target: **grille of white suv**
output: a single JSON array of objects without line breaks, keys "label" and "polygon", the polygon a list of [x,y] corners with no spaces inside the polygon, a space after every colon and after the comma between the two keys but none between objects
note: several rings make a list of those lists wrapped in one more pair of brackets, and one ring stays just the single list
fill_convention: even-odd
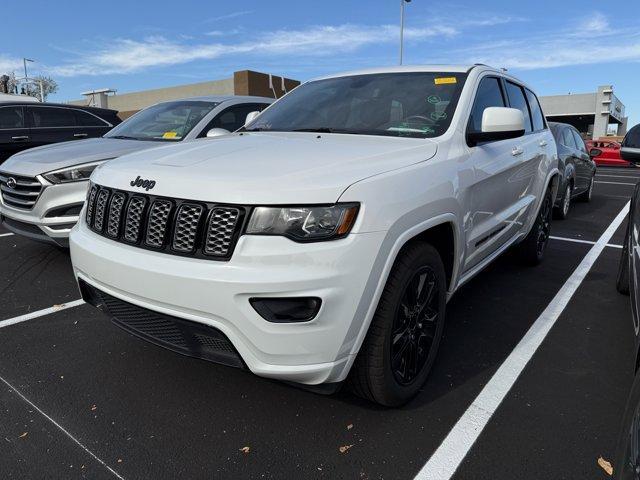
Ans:
[{"label": "grille of white suv", "polygon": [[37,201],[43,186],[36,178],[21,176],[0,172],[0,189],[4,203],[9,206],[27,210],[31,210]]},{"label": "grille of white suv", "polygon": [[168,198],[111,189],[92,184],[88,192],[85,220],[91,229],[97,233],[113,240],[143,248],[176,255],[192,256],[217,260],[229,260],[246,216],[244,207],[199,202],[188,200]]}]

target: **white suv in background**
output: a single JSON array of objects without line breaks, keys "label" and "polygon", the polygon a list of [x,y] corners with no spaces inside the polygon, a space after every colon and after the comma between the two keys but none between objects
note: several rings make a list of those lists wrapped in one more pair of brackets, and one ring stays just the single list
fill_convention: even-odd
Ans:
[{"label": "white suv in background", "polygon": [[373,401],[390,406],[405,403],[419,391],[433,365],[444,326],[446,301],[465,283],[510,246],[517,244],[527,263],[539,263],[547,243],[558,174],[556,147],[534,92],[503,71],[480,65],[405,67],[366,70],[309,81],[283,97],[237,133],[209,143],[192,143],[128,155],[95,169],[83,219],[71,232],[71,257],[84,300],[109,313],[116,324],[139,337],[184,354],[250,369],[255,374],[330,390],[346,381],[353,391]]},{"label": "white suv in background", "polygon": [[12,232],[36,240],[67,247],[70,228],[77,222],[87,191],[88,180],[93,170],[100,164],[126,154],[173,143],[229,133],[243,126],[248,112],[265,109],[274,100],[263,97],[241,96],[205,96],[163,102],[145,108],[114,128],[102,137],[58,143],[25,150],[12,156],[0,166],[0,222]]}]

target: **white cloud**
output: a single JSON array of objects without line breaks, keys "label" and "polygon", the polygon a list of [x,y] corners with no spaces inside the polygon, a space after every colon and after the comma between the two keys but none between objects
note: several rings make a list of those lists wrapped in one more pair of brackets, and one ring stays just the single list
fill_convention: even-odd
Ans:
[{"label": "white cloud", "polygon": [[0,54],[0,75],[12,72],[17,70],[21,70],[23,68],[23,64],[22,59],[20,59],[6,55]]},{"label": "white cloud", "polygon": [[245,10],[243,11],[239,11],[233,12],[219,16],[210,18],[204,21],[204,23],[211,23],[218,22],[223,20],[227,20],[243,16],[248,15],[254,12],[253,10]]},{"label": "white cloud", "polygon": [[[50,66],[46,69],[52,74],[62,76],[94,75],[137,72],[148,68],[182,64],[199,60],[211,60],[227,55],[241,54],[286,55],[292,54],[314,56],[334,55],[336,51],[351,52],[367,45],[396,42],[398,37],[398,27],[393,25],[366,26],[349,24],[335,26],[316,26],[305,29],[293,30],[284,29],[257,35],[254,39],[245,39],[237,43],[224,43],[220,42],[193,44],[183,41],[171,40],[161,36],[151,36],[142,40],[116,39],[90,53],[78,54],[74,60],[62,65]],[[405,38],[409,41],[420,41],[435,37],[451,37],[459,34],[457,29],[444,25],[437,25],[432,27],[412,28],[405,28]]]}]

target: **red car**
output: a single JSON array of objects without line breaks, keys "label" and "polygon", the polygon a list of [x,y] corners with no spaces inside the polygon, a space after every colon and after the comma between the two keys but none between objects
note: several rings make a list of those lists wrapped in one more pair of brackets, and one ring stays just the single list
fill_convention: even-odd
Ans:
[{"label": "red car", "polygon": [[612,141],[587,141],[586,144],[589,151],[593,148],[601,150],[602,154],[593,158],[597,166],[612,166],[627,167],[631,166],[630,163],[622,159],[620,155],[620,150],[621,146],[620,143]]}]

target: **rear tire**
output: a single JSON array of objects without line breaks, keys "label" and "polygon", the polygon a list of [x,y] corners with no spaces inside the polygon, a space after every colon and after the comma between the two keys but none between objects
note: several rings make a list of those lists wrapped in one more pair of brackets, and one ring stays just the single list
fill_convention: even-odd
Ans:
[{"label": "rear tire", "polygon": [[619,293],[626,295],[630,295],[629,260],[630,226],[628,222],[625,236],[625,240],[620,258],[616,283],[616,288]]},{"label": "rear tire", "polygon": [[595,175],[592,175],[589,185],[588,189],[577,197],[578,200],[582,202],[590,202],[592,198],[593,191],[594,185],[594,179]]},{"label": "rear tire", "polygon": [[433,366],[444,328],[446,297],[446,272],[440,256],[434,247],[426,243],[416,242],[406,247],[401,253],[393,266],[366,337],[349,375],[347,386],[356,395],[385,406],[392,407],[400,406],[414,397],[422,387]]},{"label": "rear tire", "polygon": [[551,188],[548,188],[543,199],[535,221],[530,231],[523,241],[518,246],[523,262],[529,265],[534,266],[541,263],[549,240],[551,223],[553,201]]},{"label": "rear tire", "polygon": [[570,183],[568,183],[565,189],[564,194],[561,200],[560,206],[554,209],[554,218],[564,220],[568,217],[568,213],[570,208],[571,200],[572,189]]}]

